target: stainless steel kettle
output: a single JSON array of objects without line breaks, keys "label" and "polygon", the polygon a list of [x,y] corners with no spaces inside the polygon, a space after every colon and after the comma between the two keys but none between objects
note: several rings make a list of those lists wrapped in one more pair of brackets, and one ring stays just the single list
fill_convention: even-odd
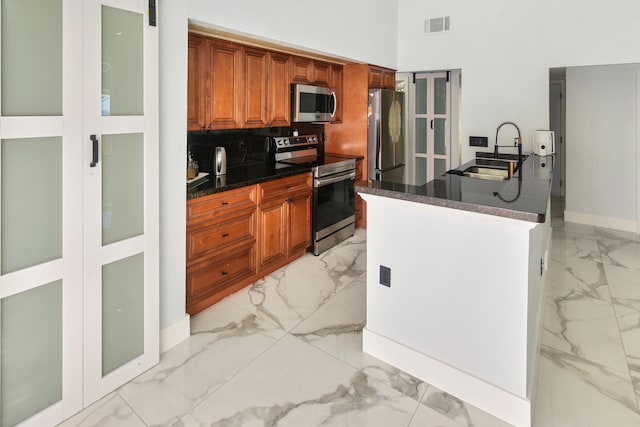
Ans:
[{"label": "stainless steel kettle", "polygon": [[225,175],[227,167],[226,151],[224,147],[215,147],[214,166],[214,175]]}]

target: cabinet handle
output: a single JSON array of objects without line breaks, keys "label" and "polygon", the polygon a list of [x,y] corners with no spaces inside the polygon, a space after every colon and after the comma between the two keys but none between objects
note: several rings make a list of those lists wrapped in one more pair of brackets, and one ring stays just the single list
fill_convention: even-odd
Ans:
[{"label": "cabinet handle", "polygon": [[90,163],[90,167],[94,167],[97,165],[98,161],[98,153],[99,149],[98,144],[98,140],[95,134],[89,135],[92,142],[92,162]]},{"label": "cabinet handle", "polygon": [[220,203],[224,206],[225,206],[229,204],[229,202],[223,201]]},{"label": "cabinet handle", "polygon": [[435,129],[434,128],[434,120],[431,120],[430,125],[431,130]]},{"label": "cabinet handle", "polygon": [[225,238],[229,236],[229,233],[224,233],[223,232],[222,237]]},{"label": "cabinet handle", "polygon": [[223,275],[228,275],[229,273],[225,271],[223,271],[222,270],[221,275],[225,276]]}]

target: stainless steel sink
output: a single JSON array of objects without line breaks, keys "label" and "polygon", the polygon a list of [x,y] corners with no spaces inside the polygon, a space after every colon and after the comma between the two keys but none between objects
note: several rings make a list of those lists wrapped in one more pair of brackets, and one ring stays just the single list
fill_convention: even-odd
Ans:
[{"label": "stainless steel sink", "polygon": [[489,180],[498,180],[496,181],[506,180],[510,178],[508,169],[488,167],[489,166],[473,166],[468,168],[463,171],[463,176],[474,178]]}]

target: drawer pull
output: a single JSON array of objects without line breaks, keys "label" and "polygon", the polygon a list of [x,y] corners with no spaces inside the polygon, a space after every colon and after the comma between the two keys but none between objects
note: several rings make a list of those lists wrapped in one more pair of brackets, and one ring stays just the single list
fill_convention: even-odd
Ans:
[{"label": "drawer pull", "polygon": [[229,204],[229,202],[223,201],[220,203],[224,206],[225,206]]},{"label": "drawer pull", "polygon": [[223,232],[222,237],[225,238],[229,236],[229,233],[224,233]]},{"label": "drawer pull", "polygon": [[228,272],[224,271],[222,271],[221,274],[222,275],[224,276],[230,274]]}]

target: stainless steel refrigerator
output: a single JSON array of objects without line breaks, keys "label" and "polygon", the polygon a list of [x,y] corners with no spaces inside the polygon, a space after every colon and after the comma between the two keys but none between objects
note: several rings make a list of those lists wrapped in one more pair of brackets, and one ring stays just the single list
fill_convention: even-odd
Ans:
[{"label": "stainless steel refrigerator", "polygon": [[405,153],[404,106],[404,93],[391,90],[369,90],[368,128],[368,179],[373,179],[397,183],[405,183]]}]

